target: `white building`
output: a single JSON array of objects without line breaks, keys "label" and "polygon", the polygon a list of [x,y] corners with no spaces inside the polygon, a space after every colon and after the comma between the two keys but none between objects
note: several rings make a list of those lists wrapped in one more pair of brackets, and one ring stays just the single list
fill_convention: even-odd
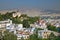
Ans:
[{"label": "white building", "polygon": [[6,28],[4,27],[8,26],[12,24],[12,20],[8,19],[9,20],[0,21],[0,28]]},{"label": "white building", "polygon": [[[6,26],[7,31],[8,30],[10,31],[8,32],[13,32],[15,34],[17,33],[15,32],[22,30],[23,26],[22,24],[12,24],[8,26]],[[16,31],[16,30],[17,30],[18,31]]]},{"label": "white building", "polygon": [[52,32],[46,29],[43,30],[39,30],[38,33],[38,37],[41,38],[48,38],[48,37],[50,34]]},{"label": "white building", "polygon": [[16,24],[17,28],[16,26],[16,30],[22,30],[23,28],[23,24]]}]

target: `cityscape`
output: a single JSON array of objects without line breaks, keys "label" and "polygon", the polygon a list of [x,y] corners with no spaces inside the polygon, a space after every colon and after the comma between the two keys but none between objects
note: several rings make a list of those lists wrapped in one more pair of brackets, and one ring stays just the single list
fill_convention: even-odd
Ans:
[{"label": "cityscape", "polygon": [[[52,1],[48,0],[50,1],[46,0],[47,1],[41,0],[32,0],[34,1],[31,0],[27,1],[29,0],[23,1],[25,0],[19,0],[21,1],[15,0],[11,1],[11,0],[8,1],[8,0],[4,1],[1,1],[0,4],[1,8],[0,6],[0,40],[60,40],[60,4],[59,6],[60,1],[58,0],[52,0],[54,1],[50,0]],[[51,1],[51,3],[53,4],[49,5]],[[9,5],[10,2],[11,5]],[[44,4],[41,4],[42,3]]]}]

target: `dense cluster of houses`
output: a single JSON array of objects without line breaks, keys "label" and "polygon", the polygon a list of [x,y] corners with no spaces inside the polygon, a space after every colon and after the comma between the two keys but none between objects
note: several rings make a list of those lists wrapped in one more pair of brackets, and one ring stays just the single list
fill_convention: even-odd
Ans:
[{"label": "dense cluster of houses", "polygon": [[[29,36],[33,34],[35,29],[34,27],[30,28],[23,28],[23,24],[14,24],[13,25],[12,20],[8,19],[9,20],[0,21],[0,29],[3,29],[1,28],[8,30],[9,32],[13,32],[17,37],[17,40],[21,39],[23,37],[25,39],[29,38]],[[3,30],[2,31],[3,33]]]},{"label": "dense cluster of houses", "polygon": [[46,19],[48,20],[44,19],[43,20],[39,20],[36,22],[34,23],[36,24],[31,24],[31,26],[35,26],[35,27],[44,29],[47,28],[47,23],[52,25],[56,27],[56,28],[59,27],[60,27],[60,19]]},{"label": "dense cluster of houses", "polygon": [[[29,38],[30,35],[34,34],[35,28],[42,28],[44,30],[38,30],[38,37],[44,38],[48,38],[48,37],[52,31],[48,30],[47,27],[47,23],[46,25],[47,22],[51,23],[51,26],[53,23],[54,26],[59,27],[60,26],[60,22],[59,22],[55,20],[39,20],[33,24],[30,24],[31,28],[23,28],[23,24],[14,24],[13,25],[12,20],[8,19],[9,20],[0,21],[0,31],[1,29],[5,28],[5,29],[1,31],[5,32],[4,31],[6,28],[9,32],[13,32],[17,37],[17,40],[21,39],[23,37],[25,39]],[[54,31],[54,33],[55,33],[55,32]]]},{"label": "dense cluster of houses", "polygon": [[48,36],[52,33],[54,33],[55,36],[58,36],[60,34],[58,33],[47,29],[47,23],[52,25],[56,27],[56,28],[60,27],[60,20],[59,22],[60,19],[54,20],[55,19],[51,19],[45,20],[46,19],[42,20],[43,19],[39,20],[33,24],[29,25],[32,27],[44,29],[42,30],[38,30],[38,37],[44,38],[48,38]]}]

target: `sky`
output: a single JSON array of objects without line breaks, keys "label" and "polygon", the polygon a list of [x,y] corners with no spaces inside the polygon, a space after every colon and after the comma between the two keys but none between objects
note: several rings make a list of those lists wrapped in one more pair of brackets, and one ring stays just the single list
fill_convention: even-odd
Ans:
[{"label": "sky", "polygon": [[9,9],[22,8],[31,8],[44,9],[51,9],[56,10],[60,10],[60,0],[0,0],[0,10]]}]

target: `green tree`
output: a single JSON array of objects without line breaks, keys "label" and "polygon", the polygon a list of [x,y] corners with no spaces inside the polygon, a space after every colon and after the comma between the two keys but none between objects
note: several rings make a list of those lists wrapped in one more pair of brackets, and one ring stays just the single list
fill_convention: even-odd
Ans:
[{"label": "green tree", "polygon": [[57,28],[59,33],[60,33],[60,27]]},{"label": "green tree", "polygon": [[5,15],[6,19],[8,19],[12,17],[13,12],[7,12]]},{"label": "green tree", "polygon": [[33,34],[32,36],[31,34],[29,40],[38,40],[38,35],[37,34]]},{"label": "green tree", "polygon": [[28,28],[30,27],[30,25],[28,21],[29,20],[23,20],[23,27]]},{"label": "green tree", "polygon": [[3,18],[1,14],[0,15],[0,21],[4,19]]},{"label": "green tree", "polygon": [[22,18],[27,17],[28,17],[27,14],[23,14],[19,17],[24,17]]},{"label": "green tree", "polygon": [[56,36],[52,33],[51,33],[48,39],[51,40],[56,40]]},{"label": "green tree", "polygon": [[56,28],[58,29],[58,34],[59,32],[58,36],[60,37],[60,27]]},{"label": "green tree", "polygon": [[48,30],[55,31],[57,31],[57,28],[55,26],[48,24],[50,25],[47,25]]},{"label": "green tree", "polygon": [[5,30],[3,39],[6,40],[17,40],[17,36],[12,33],[11,33],[7,31],[6,32]]},{"label": "green tree", "polygon": [[60,40],[60,36],[58,36],[57,35],[56,40]]},{"label": "green tree", "polygon": [[24,40],[23,36],[22,38],[21,36],[21,40]]},{"label": "green tree", "polygon": [[32,24],[41,18],[38,16],[35,17],[29,17],[29,21],[31,25]]}]

